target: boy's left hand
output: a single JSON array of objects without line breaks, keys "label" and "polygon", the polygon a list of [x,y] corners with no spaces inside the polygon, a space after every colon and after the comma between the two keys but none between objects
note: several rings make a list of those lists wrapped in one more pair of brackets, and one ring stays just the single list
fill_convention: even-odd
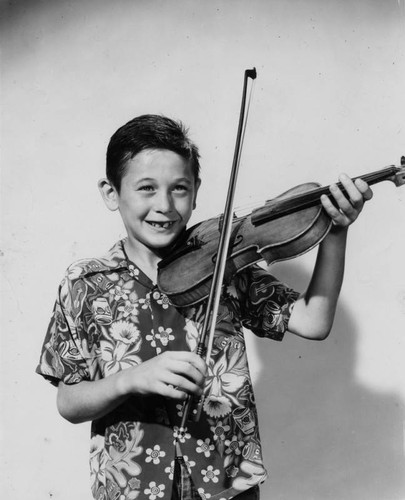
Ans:
[{"label": "boy's left hand", "polygon": [[366,182],[361,179],[357,179],[353,182],[349,176],[345,174],[340,174],[339,179],[347,194],[344,194],[337,184],[332,184],[330,187],[331,194],[335,201],[337,206],[325,195],[321,195],[321,201],[325,210],[331,218],[335,227],[346,228],[356,220],[363,208],[365,202],[371,199],[374,194]]}]

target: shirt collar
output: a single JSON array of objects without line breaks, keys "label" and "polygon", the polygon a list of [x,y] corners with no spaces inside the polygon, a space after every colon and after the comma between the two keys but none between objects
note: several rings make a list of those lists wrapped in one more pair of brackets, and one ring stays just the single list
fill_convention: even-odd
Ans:
[{"label": "shirt collar", "polygon": [[124,247],[127,238],[125,238],[115,243],[115,244],[103,257],[96,259],[86,260],[79,262],[80,271],[79,274],[83,277],[102,272],[116,272],[124,270],[127,270],[132,277],[148,288],[154,288],[155,284],[144,273],[136,264],[129,260]]},{"label": "shirt collar", "polygon": [[123,245],[125,240],[120,240],[101,258],[80,261],[79,264],[82,269],[82,275],[87,276],[94,273],[110,271],[116,271],[120,269],[129,269],[129,264],[125,254]]}]

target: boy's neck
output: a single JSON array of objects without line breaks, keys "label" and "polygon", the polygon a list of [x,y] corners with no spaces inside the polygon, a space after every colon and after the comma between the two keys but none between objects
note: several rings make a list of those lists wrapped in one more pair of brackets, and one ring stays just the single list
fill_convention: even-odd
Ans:
[{"label": "boy's neck", "polygon": [[124,243],[124,248],[128,258],[131,261],[139,267],[145,275],[149,277],[153,283],[157,283],[157,276],[158,264],[163,258],[156,252],[144,246],[136,244],[127,238]]}]

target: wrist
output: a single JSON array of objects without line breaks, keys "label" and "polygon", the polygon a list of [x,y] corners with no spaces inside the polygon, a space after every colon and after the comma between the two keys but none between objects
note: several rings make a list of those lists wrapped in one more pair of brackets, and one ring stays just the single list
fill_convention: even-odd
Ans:
[{"label": "wrist", "polygon": [[115,374],[115,390],[116,394],[120,397],[124,397],[129,396],[131,392],[130,390],[130,386],[128,380],[128,372],[125,368],[124,370],[120,371]]},{"label": "wrist", "polygon": [[348,232],[348,226],[342,226],[332,225],[332,226],[325,240],[331,241],[335,244],[342,243],[346,243]]},{"label": "wrist", "polygon": [[322,242],[320,246],[322,247],[323,251],[331,252],[334,254],[345,250],[347,242],[348,227],[337,226],[333,226],[329,232]]},{"label": "wrist", "polygon": [[348,233],[349,226],[344,226],[332,224],[332,226],[329,232],[330,235],[342,236],[346,237]]}]

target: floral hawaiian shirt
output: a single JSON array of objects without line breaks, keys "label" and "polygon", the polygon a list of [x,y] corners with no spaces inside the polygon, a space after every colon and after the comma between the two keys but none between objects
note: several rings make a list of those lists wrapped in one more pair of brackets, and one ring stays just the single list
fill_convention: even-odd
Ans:
[{"label": "floral hawaiian shirt", "polygon": [[[215,338],[205,386],[203,410],[198,422],[189,421],[185,427],[181,428],[182,404],[159,396],[132,396],[106,416],[92,422],[90,456],[90,466],[93,497],[98,500],[170,499],[174,467],[175,442],[179,443],[187,468],[202,499],[226,500],[262,482],[268,476],[263,464],[256,409],[246,353],[243,326],[258,335],[281,341],[286,330],[291,311],[298,294],[278,281],[258,266],[253,266],[241,272],[225,287],[219,311]],[[167,350],[196,350],[205,304],[179,309],[171,305],[168,299],[137,266],[128,260],[121,240],[116,244],[104,258],[78,261],[69,267],[61,284],[36,371],[56,385],[60,381],[70,384],[96,380],[141,363]]]}]

